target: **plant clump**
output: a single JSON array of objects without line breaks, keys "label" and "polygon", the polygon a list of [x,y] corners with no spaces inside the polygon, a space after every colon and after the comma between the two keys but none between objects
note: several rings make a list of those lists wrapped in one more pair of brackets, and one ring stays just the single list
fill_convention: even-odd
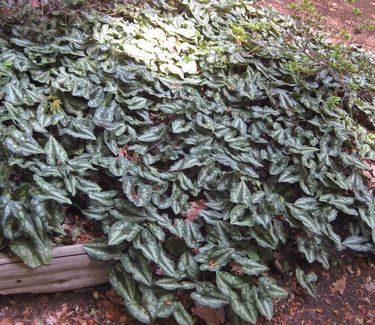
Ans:
[{"label": "plant clump", "polygon": [[[374,160],[374,83],[373,56],[352,47],[346,59],[351,66],[338,66],[342,57],[331,57],[332,52],[340,52],[340,46],[326,43],[319,34],[301,49],[304,39],[294,20],[267,9],[258,9],[250,1],[180,0],[167,3],[163,1],[146,2],[142,5],[127,4],[117,16],[84,10],[71,17],[56,13],[41,23],[14,23],[0,31],[0,242],[33,268],[51,261],[51,235],[65,233],[62,225],[66,208],[73,207],[84,217],[101,223],[103,236],[86,245],[85,250],[92,256],[109,262],[111,283],[122,297],[129,312],[141,322],[150,323],[159,318],[174,317],[178,324],[193,324],[185,296],[199,304],[213,308],[225,308],[232,324],[255,323],[259,315],[272,318],[273,299],[286,297],[287,293],[270,277],[269,266],[275,252],[290,243],[309,263],[318,262],[328,269],[330,249],[349,249],[374,252],[375,228],[374,201],[364,173]],[[296,274],[301,285],[312,295],[316,276],[298,267]]]}]

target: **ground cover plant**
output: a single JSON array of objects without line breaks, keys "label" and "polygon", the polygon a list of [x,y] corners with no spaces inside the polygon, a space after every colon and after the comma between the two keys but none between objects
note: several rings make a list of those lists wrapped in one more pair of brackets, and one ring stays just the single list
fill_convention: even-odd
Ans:
[{"label": "ground cover plant", "polygon": [[[286,297],[287,293],[267,274],[275,253],[291,242],[309,263],[317,262],[329,268],[329,250],[347,248],[363,252],[374,251],[375,225],[373,197],[369,182],[374,167],[374,61],[370,54],[354,48],[344,50],[339,45],[327,44],[319,33],[306,44],[303,31],[292,18],[279,15],[275,11],[257,8],[249,1],[205,1],[182,0],[169,2],[159,1],[128,4],[106,14],[85,10],[68,13],[55,10],[41,24],[38,16],[26,23],[6,21],[0,33],[0,169],[1,245],[20,257],[30,267],[51,262],[52,235],[65,233],[62,226],[65,211],[72,208],[83,217],[100,223],[103,236],[84,246],[91,256],[108,261],[110,282],[122,297],[129,312],[141,322],[148,323],[173,315],[178,324],[192,324],[188,299],[205,306],[225,309],[232,324],[255,322],[259,314],[271,319],[273,299]],[[316,276],[297,266],[296,275],[302,287],[313,295]]]}]

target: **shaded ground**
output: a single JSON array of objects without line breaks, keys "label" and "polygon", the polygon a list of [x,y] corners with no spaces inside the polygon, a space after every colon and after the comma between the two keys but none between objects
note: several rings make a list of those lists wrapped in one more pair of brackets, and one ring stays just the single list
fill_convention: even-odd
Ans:
[{"label": "shaded ground", "polygon": [[[309,266],[319,277],[317,284],[317,298],[311,298],[297,285],[294,274],[288,270],[288,264],[293,270],[294,257],[287,257],[283,259],[281,265],[285,271],[284,276],[275,270],[273,275],[278,281],[289,293],[289,299],[276,303],[274,319],[271,323],[261,318],[257,324],[268,325],[310,325],[375,324],[375,259],[366,255],[356,255],[347,253],[334,256],[335,263],[329,271],[325,271],[320,265]],[[107,286],[73,292],[44,295],[21,295],[0,297],[0,325],[55,325],[76,324],[80,325],[109,324],[117,325],[136,324],[125,312],[121,299]],[[352,5],[342,5],[343,1],[337,1],[315,0],[314,3],[320,12],[326,16],[327,31],[334,37],[341,28],[352,30],[353,42],[373,50],[375,43],[375,32],[355,34],[353,27],[357,22],[353,20]],[[369,0],[357,0],[354,5],[362,10],[361,20],[375,19],[375,1]],[[292,13],[286,6],[291,0],[263,0],[264,5],[271,5],[285,13]],[[68,220],[66,230],[73,232],[69,225],[74,224],[74,220]],[[91,238],[79,237],[75,241],[84,242]],[[196,324],[206,324],[197,318]],[[86,233],[92,233],[92,229]],[[173,325],[172,321],[167,324]]]},{"label": "shaded ground", "polygon": [[362,255],[353,256],[353,252],[346,252],[348,253],[334,256],[331,260],[336,264],[327,271],[322,268],[318,263],[306,268],[313,271],[318,275],[317,288],[317,298],[309,297],[296,282],[295,276],[290,273],[283,277],[276,277],[277,279],[289,293],[289,299],[277,303],[275,316],[272,322],[265,322],[258,323],[264,325],[292,325],[303,324],[310,325],[375,324],[375,260],[374,256]]},{"label": "shaded ground", "polygon": [[124,308],[121,300],[108,286],[104,286],[93,289],[88,289],[72,292],[38,295],[21,295],[7,296],[0,297],[0,325],[48,325],[73,324],[82,325],[105,324],[114,324],[118,325],[131,324],[135,322],[129,322],[128,316],[124,312]]},{"label": "shaded ground", "polygon": [[[375,17],[375,1],[371,0],[359,0],[351,1],[354,3],[347,3],[350,1],[344,0],[312,0],[313,3],[319,12],[323,15],[327,31],[333,41],[340,41],[337,37],[341,30],[346,29],[351,33],[352,43],[373,51],[375,48],[375,31],[364,31],[360,32],[355,28],[361,23],[370,20],[374,23]],[[283,13],[292,14],[295,12],[288,8],[288,4],[299,0],[259,0],[258,2],[265,6],[271,6]],[[353,8],[359,8],[362,13],[359,17],[353,14]]]},{"label": "shaded ground", "polygon": [[[281,260],[283,268],[287,270],[284,275],[276,271],[272,275],[289,293],[289,298],[276,303],[274,318],[271,323],[260,317],[257,325],[338,325],[375,324],[375,256],[361,255],[354,256],[349,253],[337,255],[333,258],[334,264],[328,272],[318,265],[309,266],[306,270],[312,270],[318,275],[317,290],[317,298],[310,297],[297,285],[292,266],[295,262],[295,257],[289,257]],[[83,325],[106,324],[119,325],[132,324],[139,324],[126,315],[121,299],[108,286],[102,286],[94,289],[90,289],[73,292],[44,295],[20,295],[0,297],[0,325],[58,325],[73,324]],[[207,324],[197,317],[195,324]],[[163,324],[173,325],[174,321],[168,321]],[[220,325],[219,322],[212,325]],[[228,321],[225,325],[231,325]]]}]

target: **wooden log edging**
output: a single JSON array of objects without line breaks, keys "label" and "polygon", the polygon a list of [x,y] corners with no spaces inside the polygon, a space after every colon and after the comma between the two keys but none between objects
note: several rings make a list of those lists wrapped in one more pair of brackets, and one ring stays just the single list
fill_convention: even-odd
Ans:
[{"label": "wooden log edging", "polygon": [[4,254],[0,254],[0,294],[35,293],[48,293],[79,289],[94,286],[108,282],[106,263],[92,259],[87,254],[79,243],[78,245],[64,246],[53,248],[53,259],[51,264],[41,266],[34,269],[27,266],[17,257],[10,258]]}]

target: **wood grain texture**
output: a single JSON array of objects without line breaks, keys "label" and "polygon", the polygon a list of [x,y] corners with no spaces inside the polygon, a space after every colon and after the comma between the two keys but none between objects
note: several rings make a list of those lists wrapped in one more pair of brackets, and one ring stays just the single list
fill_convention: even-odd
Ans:
[{"label": "wood grain texture", "polygon": [[48,265],[44,265],[34,269],[27,267],[18,257],[9,257],[4,254],[0,254],[0,294],[33,293],[46,293],[64,291],[84,288],[104,283],[108,281],[106,265],[104,262],[92,259],[86,253],[81,245],[55,247],[53,250],[53,258],[52,263]]}]

